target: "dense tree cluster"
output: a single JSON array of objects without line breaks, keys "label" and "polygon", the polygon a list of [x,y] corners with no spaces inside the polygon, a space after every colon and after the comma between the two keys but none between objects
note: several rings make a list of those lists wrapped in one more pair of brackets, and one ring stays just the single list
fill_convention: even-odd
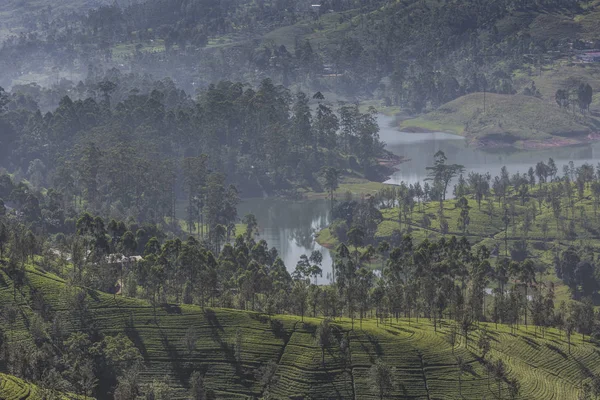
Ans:
[{"label": "dense tree cluster", "polygon": [[[387,171],[377,163],[377,157],[387,156],[379,139],[374,110],[362,113],[356,104],[342,104],[336,109],[318,93],[312,99],[300,91],[293,96],[285,87],[275,85],[266,78],[256,90],[238,83],[222,82],[201,92],[195,101],[173,87],[172,82],[142,82],[144,92],[134,92],[126,77],[115,72],[114,81],[107,79],[82,84],[78,101],[64,95],[55,110],[43,114],[35,108],[22,108],[21,95],[33,100],[45,92],[33,86],[15,88],[16,92],[4,96],[5,113],[0,114],[0,124],[5,126],[0,139],[4,167],[17,173],[18,179],[27,178],[35,190],[51,186],[63,196],[64,206],[76,198],[79,203],[72,206],[89,209],[104,216],[125,219],[131,215],[137,220],[157,223],[175,215],[178,199],[187,199],[188,227],[195,221],[202,225],[203,208],[224,207],[219,218],[207,222],[212,227],[223,224],[229,238],[236,219],[234,211],[238,196],[252,196],[277,193],[294,193],[301,185],[322,192],[322,168],[327,167],[348,170],[372,179],[381,179]],[[226,197],[232,201],[224,205],[211,203],[211,199]],[[223,193],[214,190],[234,184]],[[10,190],[2,196],[9,202]]]},{"label": "dense tree cluster", "polygon": [[593,90],[589,83],[583,83],[583,82],[576,86],[566,89],[558,89],[555,94],[555,99],[560,108],[568,109],[571,107],[574,114],[578,107],[581,113],[589,112],[589,108],[593,97]]}]

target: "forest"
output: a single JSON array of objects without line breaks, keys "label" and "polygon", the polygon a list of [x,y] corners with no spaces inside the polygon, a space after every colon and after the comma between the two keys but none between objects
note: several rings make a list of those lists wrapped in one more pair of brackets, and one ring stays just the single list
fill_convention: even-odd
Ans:
[{"label": "forest", "polygon": [[[489,399],[589,400],[600,397],[600,230],[600,164],[594,155],[599,129],[600,70],[591,59],[600,42],[597,29],[600,13],[597,2],[570,0],[326,0],[313,3],[283,0],[147,0],[28,2],[9,0],[0,6],[0,372],[0,399],[233,399]],[[273,198],[287,205],[283,213],[295,213],[297,203],[318,210],[295,219],[305,219],[303,227],[285,225],[270,205]],[[525,154],[527,168],[510,164]]]}]

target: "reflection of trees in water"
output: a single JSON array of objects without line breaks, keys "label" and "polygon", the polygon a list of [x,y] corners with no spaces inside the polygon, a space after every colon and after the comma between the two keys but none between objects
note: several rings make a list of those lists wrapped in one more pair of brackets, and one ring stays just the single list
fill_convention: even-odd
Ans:
[{"label": "reflection of trees in water", "polygon": [[304,247],[308,249],[312,249],[314,242],[313,234],[313,230],[311,226],[302,226],[292,230],[291,235],[291,239],[293,239],[298,246]]},{"label": "reflection of trees in water", "polygon": [[409,158],[408,162],[401,164],[398,171],[392,176],[389,182],[398,184],[402,181],[409,183],[422,182],[426,177],[426,167],[432,165],[434,153],[440,150],[444,151],[450,162],[456,162],[464,165],[467,171],[489,172],[493,175],[498,175],[502,166],[506,166],[511,174],[518,172],[526,173],[529,168],[540,161],[547,161],[549,157],[554,159],[560,171],[562,171],[562,166],[572,160],[577,167],[586,162],[595,165],[600,155],[600,142],[586,145],[563,147],[532,151],[524,151],[512,149],[494,149],[493,151],[477,149],[469,146],[459,140],[445,139],[436,139],[432,137],[430,141],[403,143],[394,143],[387,148],[394,153]]},{"label": "reflection of trees in water", "polygon": [[297,208],[295,207],[291,210],[284,211],[294,215],[290,225],[291,238],[297,245],[311,250],[314,249],[314,235],[316,231],[327,224],[327,220],[328,208],[326,204],[308,202],[306,203],[299,203]]},{"label": "reflection of trees in water", "polygon": [[293,242],[298,246],[311,250],[314,248],[314,239],[313,235],[315,231],[327,225],[328,207],[327,202],[319,200],[314,201],[296,202],[274,199],[252,199],[242,206],[243,213],[252,212],[257,218],[259,224],[259,228],[264,234],[275,236],[279,242],[279,251],[283,254],[288,251],[289,242]]}]

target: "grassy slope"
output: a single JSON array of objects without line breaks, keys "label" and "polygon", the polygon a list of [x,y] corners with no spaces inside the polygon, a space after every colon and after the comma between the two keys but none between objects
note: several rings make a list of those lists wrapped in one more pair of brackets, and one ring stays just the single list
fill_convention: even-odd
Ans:
[{"label": "grassy slope", "polygon": [[34,399],[37,395],[37,390],[34,385],[28,383],[16,377],[4,374],[0,374],[0,398],[8,400],[17,400]]},{"label": "grassy slope", "polygon": [[[253,313],[220,309],[204,309],[194,306],[174,306],[159,308],[156,322],[151,307],[143,301],[90,292],[91,309],[98,329],[105,334],[126,333],[138,347],[147,362],[141,378],[145,382],[168,375],[172,386],[178,390],[176,398],[185,398],[186,381],[193,367],[203,370],[207,387],[216,390],[219,399],[241,399],[250,396],[260,397],[263,392],[253,374],[255,368],[271,360],[278,364],[276,378],[268,391],[277,398],[349,399],[376,399],[368,385],[368,369],[378,357],[395,367],[397,385],[387,398],[434,399],[460,399],[455,355],[461,355],[470,367],[462,377],[462,398],[469,399],[493,398],[498,389],[494,380],[489,390],[485,371],[477,356],[475,344],[479,331],[471,332],[468,350],[463,342],[453,351],[444,338],[450,329],[447,322],[435,332],[429,320],[402,320],[378,326],[373,320],[351,324],[347,319],[335,321],[337,338],[346,337],[350,343],[351,361],[345,365],[337,344],[325,350],[325,365],[321,365],[321,355],[313,336],[318,319],[307,318],[303,324],[298,317],[278,316],[271,318]],[[511,376],[518,376],[522,389],[520,399],[567,400],[576,398],[578,388],[589,372],[600,373],[600,355],[593,344],[582,341],[580,336],[573,337],[572,355],[568,355],[567,344],[558,332],[551,330],[542,339],[531,326],[528,330],[521,327],[513,336],[507,327],[489,325],[492,337],[492,357],[503,359]],[[27,274],[29,288],[25,288],[23,294],[34,288],[40,291],[54,311],[65,309],[60,294],[64,289],[64,282],[52,275],[31,268]],[[13,378],[14,383],[0,383],[0,398],[28,398],[25,396],[5,393],[27,393],[29,386]],[[194,326],[200,335],[195,351],[189,355],[182,344],[188,326]],[[1,271],[0,298],[4,303],[12,300],[12,281]],[[238,365],[234,362],[233,345],[237,328],[242,330],[242,364]],[[23,316],[31,315],[28,296],[19,296]],[[26,334],[24,319],[19,318],[14,336]],[[506,394],[506,385],[503,381],[501,390]]]},{"label": "grassy slope", "polygon": [[[368,195],[373,195],[385,187],[386,185],[382,183],[368,180],[357,176],[343,176],[340,181],[339,186],[336,192],[339,197],[348,193],[352,194],[352,197],[359,198]],[[319,199],[329,199],[329,195],[328,191],[316,192],[308,190],[304,191],[300,190],[300,192],[304,198],[312,200]]]},{"label": "grassy slope", "polygon": [[[557,306],[560,301],[570,299],[568,288],[554,275],[554,252],[565,250],[570,244],[579,243],[594,245],[600,238],[600,232],[597,228],[597,222],[600,215],[600,210],[594,215],[593,197],[588,189],[583,199],[578,200],[575,192],[574,214],[563,203],[561,219],[565,218],[567,211],[569,220],[574,219],[576,237],[568,241],[564,233],[569,222],[563,220],[558,226],[552,210],[547,204],[543,203],[540,212],[536,199],[532,198],[522,206],[520,200],[515,200],[515,219],[518,223],[509,225],[507,235],[509,250],[511,245],[524,237],[523,224],[525,209],[535,202],[537,214],[526,237],[529,242],[528,251],[536,263],[547,268],[543,281],[552,281],[556,284]],[[474,199],[469,199],[469,211],[470,223],[465,235],[473,245],[484,244],[490,249],[498,245],[502,254],[504,254],[505,229],[502,221],[503,209],[495,202],[491,218],[487,208],[487,200],[482,201],[481,210]],[[438,215],[439,202],[424,203],[421,210],[417,205],[408,223],[413,240],[418,243],[427,238],[431,240],[442,237]],[[384,219],[378,226],[376,238],[389,238],[394,230],[407,229],[404,219],[401,227],[398,221],[398,209],[382,209]],[[444,217],[448,223],[449,235],[461,236],[462,234],[457,225],[460,211],[456,206],[456,200],[447,200],[444,204]],[[317,235],[317,242],[329,248],[336,248],[339,242],[327,227]],[[432,223],[427,229],[422,226],[422,220],[426,213]],[[549,228],[545,238],[541,227],[545,221]],[[535,196],[536,189],[530,193]]]},{"label": "grassy slope", "polygon": [[575,117],[570,113],[560,110],[557,106],[540,99],[528,96],[514,95],[486,94],[486,113],[483,112],[483,93],[475,93],[461,97],[446,104],[434,111],[417,118],[402,121],[401,127],[405,129],[416,128],[440,131],[449,131],[466,136],[474,140],[490,140],[514,143],[520,140],[531,140],[538,141],[550,139],[554,137],[577,136],[588,134],[594,130],[593,121],[579,116]]},{"label": "grassy slope", "polygon": [[[581,82],[589,83],[592,87],[594,93],[593,102],[590,107],[592,113],[600,111],[600,64],[574,64],[567,60],[563,60],[548,66],[543,66],[541,73],[538,69],[533,66],[517,72],[513,79],[518,88],[522,88],[529,86],[533,80],[542,95],[542,99],[550,104],[555,105],[555,94],[558,89],[568,89],[577,85]],[[598,14],[600,24],[600,11]]]},{"label": "grassy slope", "polygon": [[[44,394],[42,390],[40,390],[38,386],[11,375],[0,373],[0,399],[5,400],[30,400],[43,398]],[[84,399],[84,397],[70,393],[57,397],[52,398],[58,400],[61,399]],[[59,396],[55,392],[54,395]]]}]

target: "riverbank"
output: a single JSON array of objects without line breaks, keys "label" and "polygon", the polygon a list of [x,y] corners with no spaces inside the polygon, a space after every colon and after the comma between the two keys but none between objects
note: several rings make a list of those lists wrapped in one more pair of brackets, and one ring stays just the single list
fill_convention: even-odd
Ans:
[{"label": "riverbank", "polygon": [[[339,186],[336,190],[336,196],[339,197],[349,195],[355,198],[359,198],[369,194],[373,195],[388,185],[383,182],[387,181],[392,174],[398,171],[398,166],[404,162],[409,161],[405,157],[386,151],[386,155],[376,160],[378,165],[381,168],[379,180],[371,180],[366,178],[361,174],[353,170],[340,170],[341,174],[339,182]],[[284,198],[290,198],[293,200],[308,200],[329,199],[329,192],[325,190],[317,191],[307,187],[297,189],[295,193],[290,196],[280,196]]]}]

